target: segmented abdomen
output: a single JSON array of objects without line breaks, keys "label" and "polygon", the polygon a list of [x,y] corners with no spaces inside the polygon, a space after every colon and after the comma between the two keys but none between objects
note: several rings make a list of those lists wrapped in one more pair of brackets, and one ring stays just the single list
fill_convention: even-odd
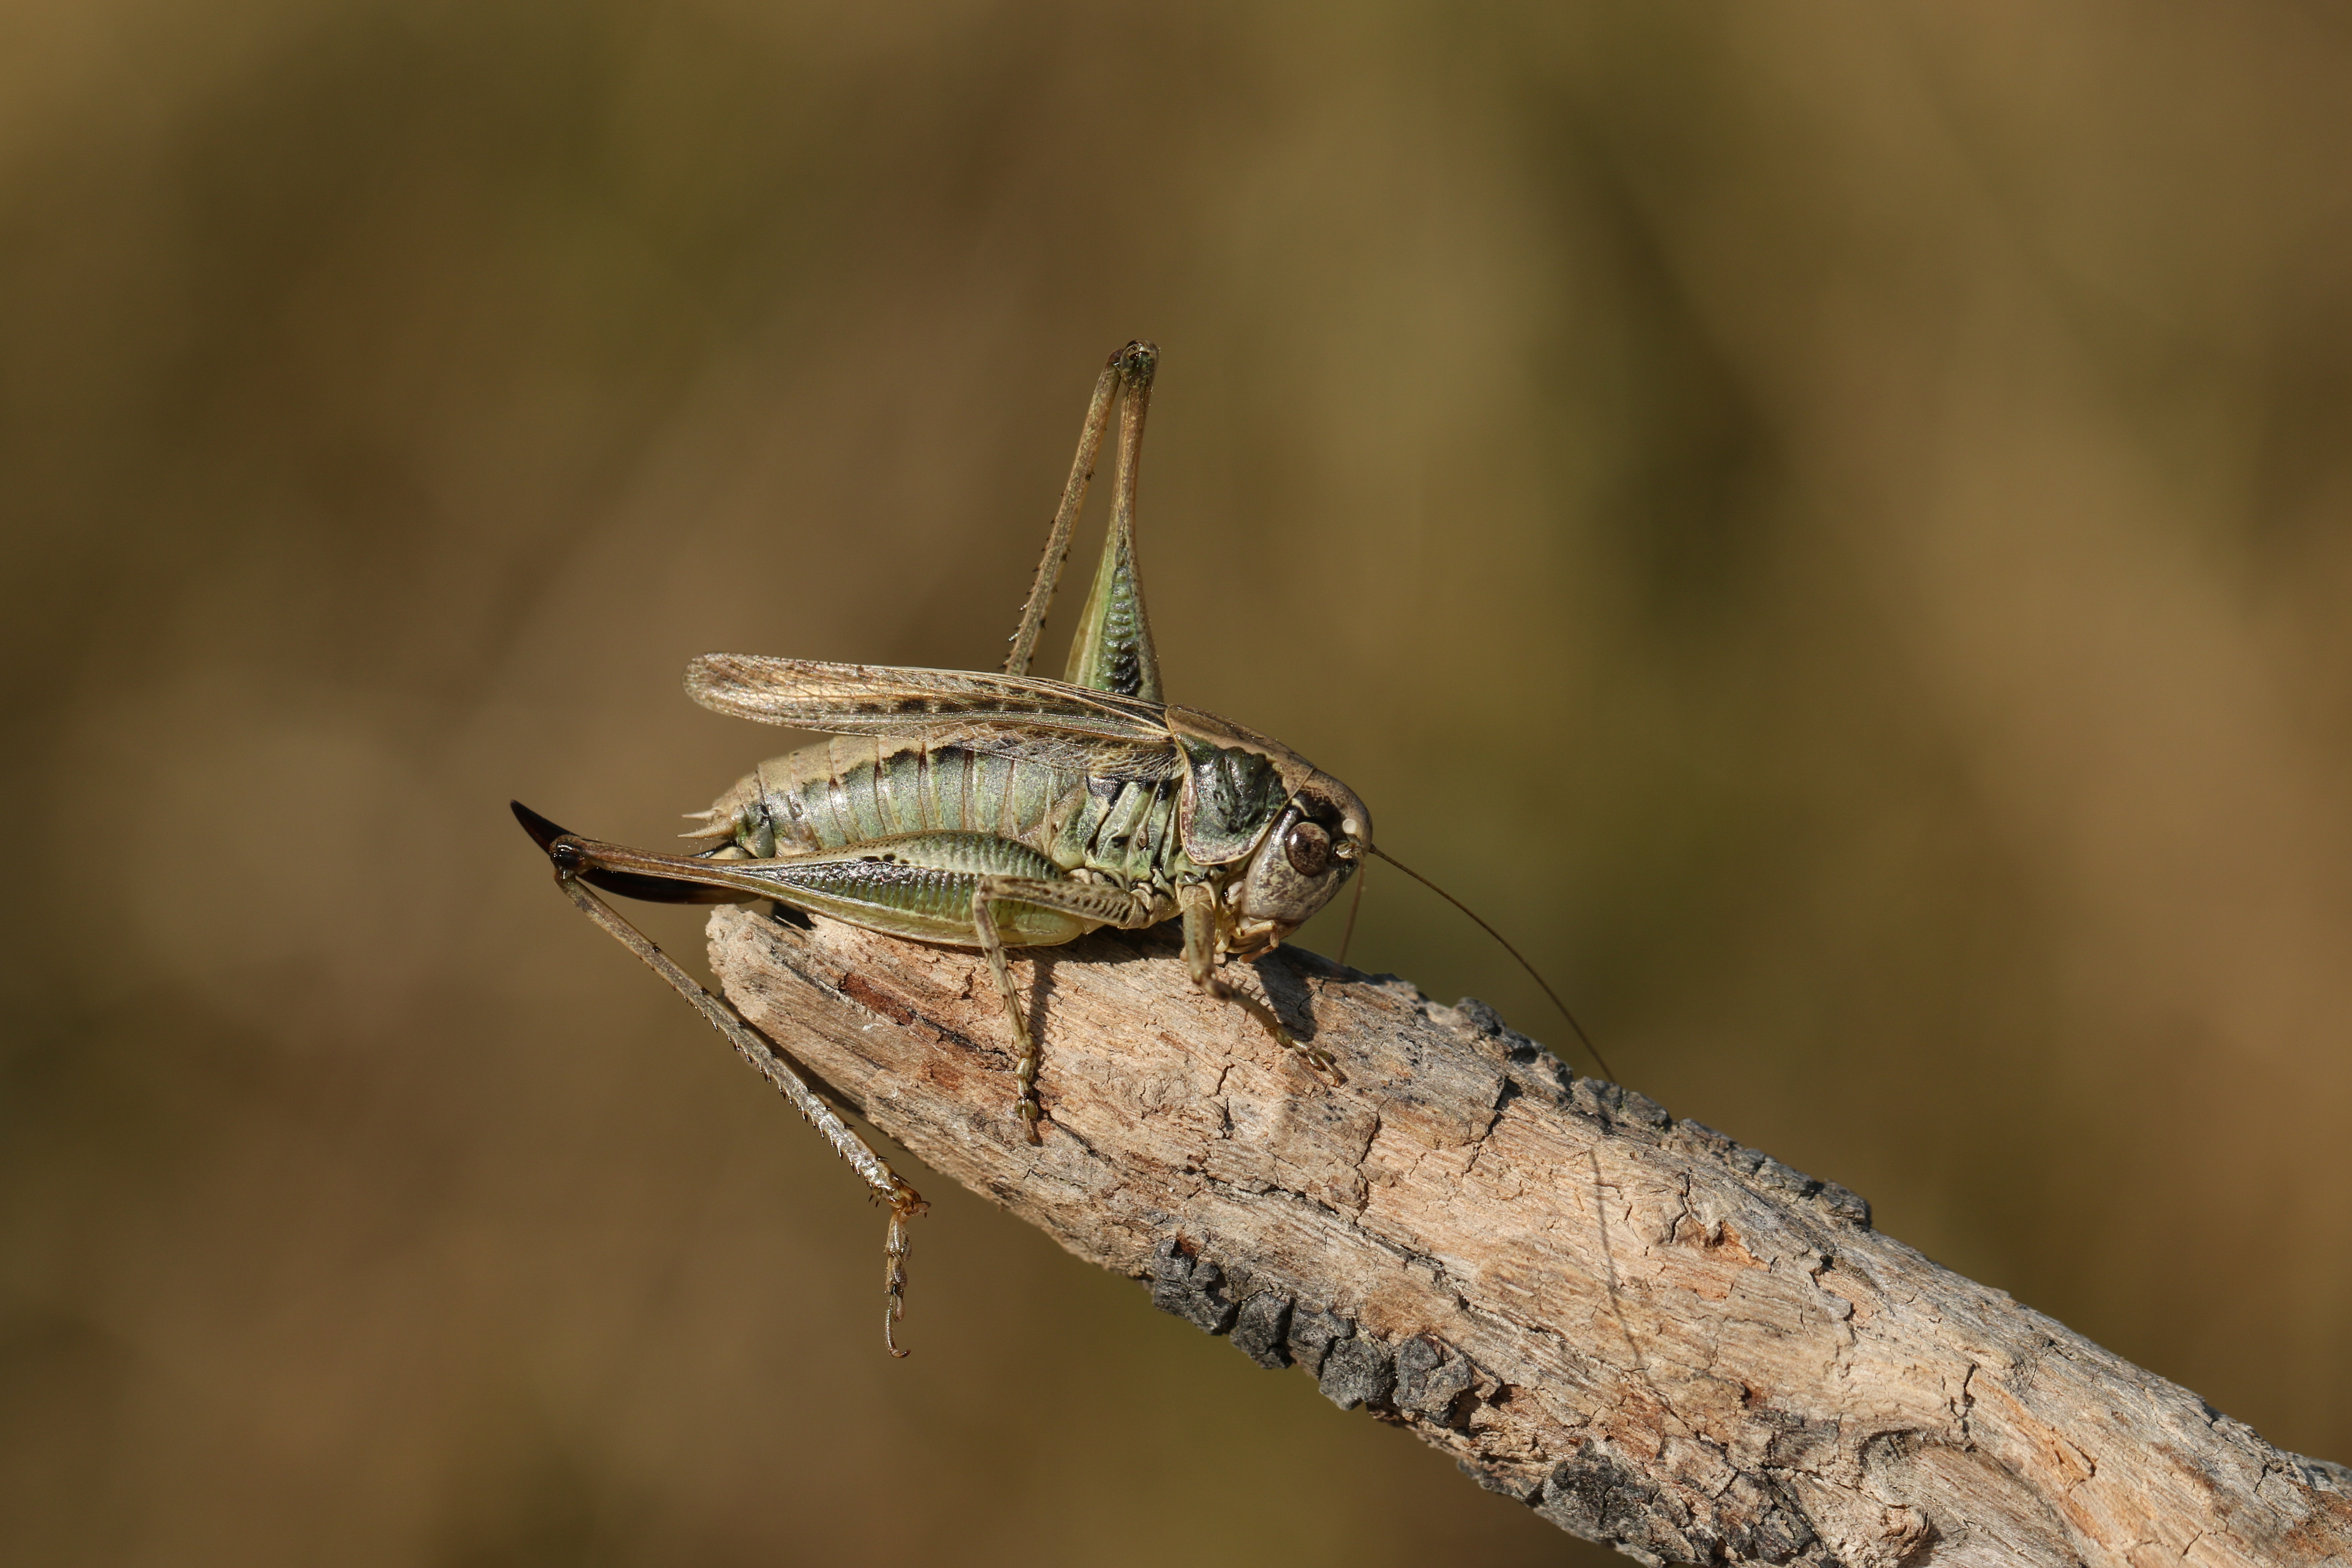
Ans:
[{"label": "segmented abdomen", "polygon": [[1085,782],[1077,773],[956,746],[935,748],[844,737],[818,742],[762,764],[714,808],[714,828],[733,821],[737,842],[757,856],[849,848],[882,838],[925,831],[973,832],[1032,844],[1056,805]]},{"label": "segmented abdomen", "polygon": [[763,763],[717,802],[710,812],[711,836],[725,835],[751,855],[763,858],[850,849],[908,834],[945,831],[983,834],[1028,846],[1065,872],[1084,869],[1106,874],[1121,883],[1172,885],[1191,866],[1176,841],[1175,809],[1180,781],[1090,779],[1079,772],[957,746],[932,747],[844,737],[816,743]]}]

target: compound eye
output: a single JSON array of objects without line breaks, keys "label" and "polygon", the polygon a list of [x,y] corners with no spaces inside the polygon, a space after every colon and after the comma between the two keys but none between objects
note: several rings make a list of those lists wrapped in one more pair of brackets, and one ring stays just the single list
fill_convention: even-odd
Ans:
[{"label": "compound eye", "polygon": [[1285,840],[1285,854],[1291,867],[1303,878],[1319,877],[1328,868],[1331,858],[1332,847],[1328,832],[1314,821],[1301,821],[1292,827]]}]

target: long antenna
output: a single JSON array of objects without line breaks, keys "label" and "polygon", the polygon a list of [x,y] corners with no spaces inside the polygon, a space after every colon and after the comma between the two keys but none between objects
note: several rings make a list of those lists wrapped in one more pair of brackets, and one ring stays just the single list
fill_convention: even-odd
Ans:
[{"label": "long antenna", "polygon": [[1451,903],[1504,947],[1554,1003],[1608,1079],[1616,1082],[1614,1071],[1578,1020],[1550,984],[1518,951],[1492,926],[1449,892],[1381,849],[1369,846],[1365,847],[1372,853]]},{"label": "long antenna", "polygon": [[1356,884],[1350,903],[1349,914],[1339,952],[1338,962],[1344,966],[1352,938],[1362,897],[1364,882],[1369,864],[1359,867],[1355,879]]}]

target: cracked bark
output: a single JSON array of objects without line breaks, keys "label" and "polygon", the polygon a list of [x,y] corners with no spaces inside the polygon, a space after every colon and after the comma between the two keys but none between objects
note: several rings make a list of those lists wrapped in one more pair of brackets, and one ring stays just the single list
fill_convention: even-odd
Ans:
[{"label": "cracked bark", "polygon": [[1015,963],[1045,1029],[1045,1146],[1021,1141],[1003,1019],[978,959],[820,920],[803,927],[726,907],[709,921],[710,955],[730,996],[751,1022],[934,1170],[996,1200],[1087,1260],[1149,1282],[1154,1301],[1269,1367],[1303,1366],[1335,1402],[1407,1426],[1486,1487],[1644,1563],[1960,1565],[2312,1564],[2352,1556],[2352,1470],[2281,1452],[2190,1394],[1872,1229],[1866,1203],[1612,1085],[1577,1078],[1479,1003],[1436,1006],[1403,982],[1370,979],[1289,948],[1254,967],[1293,1029],[1336,1053],[1349,1081],[1325,1088],[1238,1011],[1196,996],[1172,939],[1106,933]]}]

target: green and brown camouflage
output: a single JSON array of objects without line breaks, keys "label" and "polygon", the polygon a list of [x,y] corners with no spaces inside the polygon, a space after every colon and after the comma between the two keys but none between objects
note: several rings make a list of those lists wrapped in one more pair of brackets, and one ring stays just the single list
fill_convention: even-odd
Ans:
[{"label": "green and brown camouflage", "polygon": [[[1138,929],[1181,917],[1189,974],[1200,990],[1242,1007],[1317,1072],[1345,1081],[1328,1052],[1297,1042],[1265,1002],[1225,981],[1223,965],[1265,953],[1326,905],[1374,847],[1370,814],[1353,792],[1286,746],[1213,714],[1166,703],[1134,553],[1134,506],[1143,426],[1158,357],[1152,344],[1133,342],[1113,355],[1097,380],[1065,494],[1002,673],[824,663],[763,656],[705,654],[686,670],[688,694],[713,710],[829,736],[759,765],[696,817],[699,853],[667,856],[577,837],[516,805],[573,901],[677,986],[772,1079],[777,1075],[731,1009],[679,973],[588,888],[655,901],[712,902],[762,900],[927,942],[976,948],[985,956],[1018,1047],[1013,1107],[1027,1142],[1040,1142],[1039,1044],[1005,960],[1006,948],[1057,945],[1100,928]],[[1103,553],[1062,681],[1028,674],[1114,405],[1120,426],[1112,512]],[[922,1203],[846,1126],[812,1112],[793,1098],[893,1208],[887,1331],[900,1312],[905,1221]]]}]

